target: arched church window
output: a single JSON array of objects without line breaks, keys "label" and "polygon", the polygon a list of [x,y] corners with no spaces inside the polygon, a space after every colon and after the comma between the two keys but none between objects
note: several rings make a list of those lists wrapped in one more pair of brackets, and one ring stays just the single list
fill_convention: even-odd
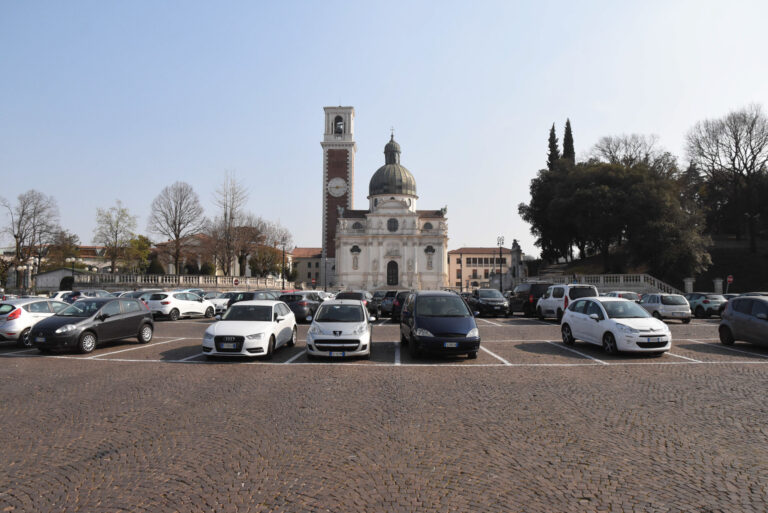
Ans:
[{"label": "arched church window", "polygon": [[343,134],[344,129],[344,125],[343,118],[340,116],[336,116],[334,122],[334,134]]},{"label": "arched church window", "polygon": [[436,252],[433,246],[429,245],[425,248],[425,253],[428,254],[433,254]]},{"label": "arched church window", "polygon": [[357,254],[354,254],[353,259],[353,263],[352,261],[353,266],[353,270],[358,270],[359,260],[359,258]]},{"label": "arched church window", "polygon": [[398,230],[399,224],[397,219],[392,218],[387,221],[387,228],[389,232],[395,232]]},{"label": "arched church window", "polygon": [[352,229],[357,230],[361,230],[363,229],[363,225],[359,222],[355,222],[352,227]]},{"label": "arched church window", "polygon": [[398,264],[394,261],[390,261],[387,265],[387,285],[389,286],[398,285]]},{"label": "arched church window", "polygon": [[424,226],[424,230],[433,230],[433,226],[430,222],[426,222]]},{"label": "arched church window", "polygon": [[360,254],[361,252],[361,250],[358,245],[353,245],[350,250],[351,253],[356,254]]}]

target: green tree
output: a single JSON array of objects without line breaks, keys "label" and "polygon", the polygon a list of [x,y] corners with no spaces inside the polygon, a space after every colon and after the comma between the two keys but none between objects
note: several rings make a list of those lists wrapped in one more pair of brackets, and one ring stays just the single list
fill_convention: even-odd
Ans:
[{"label": "green tree", "polygon": [[565,126],[563,142],[563,159],[571,164],[575,164],[575,151],[573,138],[571,126],[569,118],[567,119]]},{"label": "green tree", "polygon": [[143,235],[139,235],[129,241],[125,253],[125,259],[131,271],[135,273],[144,274],[150,265],[150,256],[152,248],[152,243],[150,239]]},{"label": "green tree", "polygon": [[558,140],[556,136],[555,128],[555,124],[553,122],[549,135],[549,147],[547,161],[547,168],[552,171],[561,157],[559,150],[558,144]]},{"label": "green tree", "polygon": [[146,274],[161,275],[165,274],[165,270],[159,260],[158,253],[152,252],[150,256],[149,265]]}]

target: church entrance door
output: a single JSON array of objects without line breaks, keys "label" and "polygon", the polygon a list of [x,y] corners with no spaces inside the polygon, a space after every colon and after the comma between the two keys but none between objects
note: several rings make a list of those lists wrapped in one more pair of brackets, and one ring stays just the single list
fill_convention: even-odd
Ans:
[{"label": "church entrance door", "polygon": [[390,286],[398,285],[398,264],[394,261],[390,261],[387,265],[387,285]]}]

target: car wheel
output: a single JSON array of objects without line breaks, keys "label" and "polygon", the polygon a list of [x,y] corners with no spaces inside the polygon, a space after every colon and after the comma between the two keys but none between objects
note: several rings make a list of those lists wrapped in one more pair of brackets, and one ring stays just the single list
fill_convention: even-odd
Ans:
[{"label": "car wheel", "polygon": [[97,340],[95,335],[91,332],[84,332],[80,337],[78,341],[78,349],[80,353],[86,354],[92,352],[96,346]]},{"label": "car wheel", "polygon": [[467,358],[470,359],[477,359],[477,351],[472,351],[467,354]]},{"label": "car wheel", "polygon": [[205,312],[204,316],[206,317],[204,318],[212,318],[214,315],[214,310],[212,307],[208,307]]},{"label": "car wheel", "polygon": [[30,327],[20,333],[17,343],[18,347],[31,348],[32,346],[32,340],[30,336]]},{"label": "car wheel", "polygon": [[153,327],[148,324],[144,324],[141,328],[139,333],[137,337],[140,343],[144,344],[148,343],[152,340],[153,334]]},{"label": "car wheel", "polygon": [[287,344],[288,347],[293,347],[296,345],[297,337],[297,329],[294,325],[293,331],[292,329],[292,334],[291,338]]},{"label": "car wheel", "polygon": [[691,321],[691,319],[689,318],[685,319],[683,319],[682,322],[684,324],[689,324]]},{"label": "car wheel", "polygon": [[700,306],[698,306],[695,310],[694,314],[696,318],[703,318],[705,317],[705,313],[704,309]]},{"label": "car wheel", "polygon": [[719,329],[719,336],[721,344],[729,346],[734,344],[735,340],[730,329],[726,326],[721,326]]},{"label": "car wheel", "polygon": [[558,309],[557,314],[557,323],[559,324],[561,322],[563,314],[562,310]]},{"label": "car wheel", "polygon": [[169,317],[171,321],[176,321],[179,319],[180,315],[179,310],[174,308],[171,312],[170,311]]},{"label": "car wheel", "polygon": [[652,315],[655,318],[659,320],[662,320],[662,318],[658,311],[654,311]]},{"label": "car wheel", "polygon": [[266,356],[265,354],[266,359],[270,359],[273,357],[275,349],[275,340],[274,336],[271,336],[269,341]]},{"label": "car wheel", "polygon": [[618,352],[614,336],[610,333],[606,333],[603,338],[603,342],[602,346],[605,353],[608,354],[615,354]]},{"label": "car wheel", "polygon": [[566,345],[574,345],[575,341],[570,327],[567,323],[562,325],[561,331],[563,343]]},{"label": "car wheel", "polygon": [[542,321],[544,320],[544,316],[542,311],[540,307],[537,308],[537,313],[538,319]]}]

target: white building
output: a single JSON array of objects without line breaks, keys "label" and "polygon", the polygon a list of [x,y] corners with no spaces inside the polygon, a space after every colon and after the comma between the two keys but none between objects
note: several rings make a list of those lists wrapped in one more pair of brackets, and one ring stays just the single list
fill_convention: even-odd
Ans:
[{"label": "white building", "polygon": [[[393,137],[385,147],[385,164],[375,172],[369,183],[369,210],[356,210],[337,205],[334,255],[335,259],[335,286],[344,289],[440,289],[448,285],[446,209],[434,210],[418,210],[416,184],[414,177],[400,162],[401,149]],[[351,180],[344,185],[344,192],[351,195]],[[335,192],[331,183],[331,192]]]}]

